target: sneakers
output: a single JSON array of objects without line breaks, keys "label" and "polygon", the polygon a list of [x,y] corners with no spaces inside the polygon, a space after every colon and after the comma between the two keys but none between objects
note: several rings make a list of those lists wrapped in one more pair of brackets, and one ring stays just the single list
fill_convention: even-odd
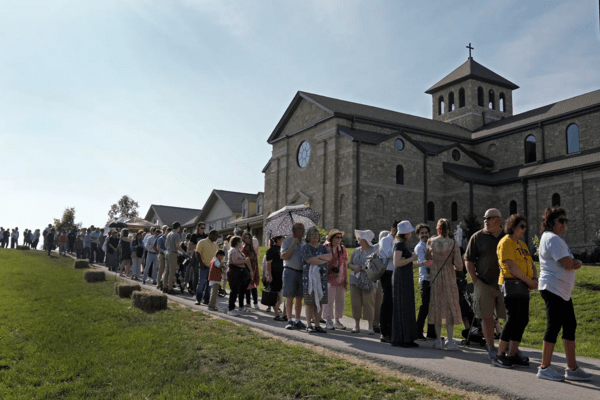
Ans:
[{"label": "sneakers", "polygon": [[232,316],[240,316],[239,312],[235,310],[232,310],[227,312],[227,315]]},{"label": "sneakers", "polygon": [[346,328],[345,326],[338,321],[335,321],[333,325],[334,328],[340,330],[345,330]]},{"label": "sneakers", "polygon": [[295,322],[294,323],[294,327],[297,329],[301,329],[299,330],[306,329],[306,325],[299,320]]},{"label": "sneakers", "polygon": [[366,331],[367,335],[373,335],[375,334],[374,330],[368,330]]},{"label": "sneakers", "polygon": [[525,356],[520,350],[517,350],[517,352],[516,357],[517,357],[523,362],[530,362],[529,357]]},{"label": "sneakers", "polygon": [[288,320],[288,322],[285,327],[285,329],[290,330],[294,328],[294,322],[292,320]]},{"label": "sneakers", "polygon": [[446,340],[446,347],[448,351],[457,351],[459,350],[459,346],[453,341],[455,340],[449,339],[451,340]]},{"label": "sneakers", "polygon": [[497,348],[495,347],[489,347],[487,348],[488,354],[488,358],[493,361],[497,354]]},{"label": "sneakers", "polygon": [[427,341],[426,335],[425,337],[423,334],[419,334],[421,335],[418,335],[417,340],[422,341]]},{"label": "sneakers", "polygon": [[209,305],[208,308],[208,310],[213,311],[219,311],[219,310],[216,306],[212,305]]},{"label": "sneakers", "polygon": [[[564,377],[566,380],[575,381],[587,381],[591,380],[592,376],[592,374],[586,372],[580,367],[578,367],[578,368],[574,370],[569,370],[571,369],[567,368],[566,367]],[[538,375],[539,377],[539,373],[538,371]]]},{"label": "sneakers", "polygon": [[525,358],[527,357],[519,357],[518,353],[514,356],[510,356],[506,358],[516,367],[529,367],[529,363],[528,359]]},{"label": "sneakers", "polygon": [[502,368],[513,368],[513,363],[503,354],[497,354],[492,361],[492,365]]},{"label": "sneakers", "polygon": [[260,310],[260,308],[257,302],[255,305],[254,303],[254,307],[256,310]]},{"label": "sneakers", "polygon": [[442,344],[440,339],[436,339],[434,342],[433,347],[433,349],[438,350],[442,350]]},{"label": "sneakers", "polygon": [[[545,368],[538,367],[537,378],[553,381],[564,381],[566,376],[567,372],[563,375],[553,369],[549,366]],[[578,370],[580,369],[579,367]]]},{"label": "sneakers", "polygon": [[335,328],[333,322],[334,321],[328,320],[326,323],[325,329],[332,330],[336,329]]}]

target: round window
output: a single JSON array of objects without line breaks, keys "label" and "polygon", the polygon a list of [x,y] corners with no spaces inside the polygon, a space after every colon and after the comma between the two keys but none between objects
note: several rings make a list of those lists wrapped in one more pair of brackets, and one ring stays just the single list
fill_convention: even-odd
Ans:
[{"label": "round window", "polygon": [[401,139],[396,139],[395,144],[395,149],[399,151],[403,151],[405,147],[404,141]]},{"label": "round window", "polygon": [[452,152],[452,157],[454,161],[459,161],[461,157],[460,151],[456,149],[455,148]]},{"label": "round window", "polygon": [[305,142],[302,142],[299,148],[297,157],[297,161],[300,168],[305,168],[308,163],[310,156],[310,145],[308,142],[304,141]]}]

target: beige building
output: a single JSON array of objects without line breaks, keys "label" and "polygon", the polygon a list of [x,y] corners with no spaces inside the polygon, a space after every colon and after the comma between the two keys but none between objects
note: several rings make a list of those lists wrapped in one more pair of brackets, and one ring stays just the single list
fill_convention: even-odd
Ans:
[{"label": "beige building", "polygon": [[303,92],[298,92],[268,139],[273,155],[265,167],[264,216],[288,204],[308,203],[322,215],[319,225],[327,230],[334,228],[346,231],[345,242],[351,243],[353,229],[372,229],[375,233],[388,228],[394,219],[408,219],[415,225],[426,220],[433,229],[438,218],[445,217],[457,224],[466,215],[475,214],[481,222],[486,208],[497,207],[505,217],[515,212],[525,214],[530,222],[529,238],[538,232],[544,207],[559,204],[567,209],[569,225],[565,238],[573,247],[581,249],[594,245],[595,234],[600,228],[600,89],[513,116],[513,92],[518,86],[469,58],[466,62],[426,91],[432,98],[432,118],[428,119],[399,112]]}]

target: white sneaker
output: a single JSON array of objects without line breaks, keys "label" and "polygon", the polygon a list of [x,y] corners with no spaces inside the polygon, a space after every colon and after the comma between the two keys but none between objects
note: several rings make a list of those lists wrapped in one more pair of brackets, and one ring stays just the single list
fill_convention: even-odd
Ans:
[{"label": "white sneaker", "polygon": [[453,341],[455,340],[446,340],[446,347],[448,351],[457,351],[459,350],[459,346]]},{"label": "white sneaker", "polygon": [[578,369],[572,370],[571,370],[567,368],[565,370],[565,374],[564,376],[566,380],[575,381],[587,381],[591,380],[592,376],[592,374],[586,372],[580,367],[576,368]]},{"label": "white sneaker", "polygon": [[434,342],[433,347],[433,349],[440,350],[442,350],[442,344],[440,339],[436,339]]},{"label": "white sneaker", "polygon": [[234,310],[232,310],[227,312],[227,315],[232,316],[238,316],[240,315],[238,311]]},{"label": "white sneaker", "polygon": [[336,329],[342,330],[344,330],[347,328],[344,325],[337,321],[333,324],[333,327]]},{"label": "white sneaker", "polygon": [[325,329],[330,330],[334,330],[335,328],[333,322],[334,321],[329,320],[326,322]]},{"label": "white sneaker", "polygon": [[254,307],[256,310],[260,310],[260,308],[257,302],[255,305],[254,303]]}]

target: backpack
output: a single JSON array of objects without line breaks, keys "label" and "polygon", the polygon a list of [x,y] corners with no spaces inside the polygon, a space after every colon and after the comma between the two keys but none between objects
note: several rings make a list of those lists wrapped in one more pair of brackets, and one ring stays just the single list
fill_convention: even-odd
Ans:
[{"label": "backpack", "polygon": [[374,252],[374,253],[368,256],[366,263],[367,269],[366,273],[368,278],[373,282],[377,282],[385,272],[388,266],[384,264],[379,256],[378,252]]}]

